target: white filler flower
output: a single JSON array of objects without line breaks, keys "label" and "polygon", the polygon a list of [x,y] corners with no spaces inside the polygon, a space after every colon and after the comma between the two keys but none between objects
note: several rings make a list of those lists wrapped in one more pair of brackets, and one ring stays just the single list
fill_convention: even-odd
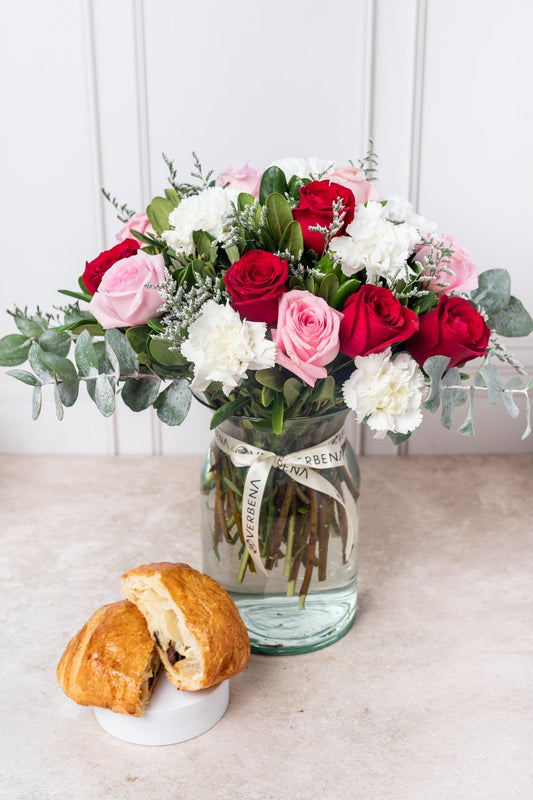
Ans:
[{"label": "white filler flower", "polygon": [[421,405],[424,394],[425,383],[423,374],[415,361],[408,353],[402,352],[391,358],[391,349],[387,348],[385,352],[355,357],[356,369],[343,385],[343,394],[347,406],[356,412],[357,421],[361,422],[366,419],[368,426],[375,431],[375,438],[383,439],[389,431],[406,435],[417,427],[422,421]]},{"label": "white filler flower", "polygon": [[162,238],[178,253],[182,252],[188,255],[192,255],[195,248],[192,233],[201,230],[213,235],[218,240],[224,232],[228,216],[234,203],[239,195],[233,190],[217,186],[205,189],[198,194],[183,198],[179,204],[169,215],[169,222],[171,229],[162,233]]},{"label": "white filler flower", "polygon": [[368,283],[375,283],[380,276],[386,279],[392,278],[402,267],[409,271],[407,260],[421,238],[417,229],[406,222],[395,223],[387,218],[386,208],[376,201],[370,201],[365,205],[357,205],[353,221],[346,228],[346,235],[333,238],[328,248],[340,262],[342,271],[347,275],[351,275],[364,268],[367,270]]},{"label": "white filler flower", "polygon": [[190,386],[200,392],[204,391],[212,381],[221,381],[223,392],[227,395],[247,377],[247,369],[256,370],[274,366],[276,349],[275,343],[266,338],[266,324],[261,322],[251,322],[241,319],[238,313],[228,305],[219,305],[212,299],[203,304],[201,315],[190,325],[188,338],[181,345],[181,353],[194,364],[194,378]]}]

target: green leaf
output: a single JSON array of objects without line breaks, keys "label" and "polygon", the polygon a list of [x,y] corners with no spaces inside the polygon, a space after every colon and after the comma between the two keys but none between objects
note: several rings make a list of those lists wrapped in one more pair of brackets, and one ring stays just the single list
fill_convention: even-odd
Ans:
[{"label": "green leaf", "polygon": [[150,203],[146,210],[147,215],[152,226],[155,231],[160,234],[169,229],[169,215],[175,207],[174,202],[165,197],[156,196]]},{"label": "green leaf", "polygon": [[214,412],[210,422],[210,429],[212,430],[228,418],[238,413],[248,402],[248,397],[242,397],[225,403]]},{"label": "green leaf", "polygon": [[186,365],[189,362],[180,353],[170,347],[170,344],[161,339],[155,338],[149,342],[149,350],[150,354],[158,363],[168,367],[178,367]]},{"label": "green leaf", "polygon": [[210,261],[212,244],[214,238],[202,230],[197,230],[193,232],[192,236],[198,256],[203,257]]},{"label": "green leaf", "polygon": [[339,288],[339,281],[336,275],[332,272],[329,272],[321,281],[318,294],[330,305],[332,305],[332,299],[335,293]]},{"label": "green leaf", "polygon": [[135,412],[140,412],[151,406],[157,398],[160,385],[160,381],[156,379],[146,378],[137,379],[132,378],[125,380],[122,390],[121,395],[124,402],[129,408]]},{"label": "green leaf", "polygon": [[283,394],[277,393],[274,398],[274,401],[272,413],[272,429],[275,434],[281,434],[283,429],[284,413],[284,405]]},{"label": "green leaf", "polygon": [[32,419],[35,420],[39,417],[41,411],[42,405],[42,390],[40,385],[34,387],[32,397]]},{"label": "green leaf", "polygon": [[26,335],[19,334],[9,334],[0,340],[0,366],[16,366],[25,362],[28,358],[31,342]]},{"label": "green leaf", "polygon": [[318,385],[311,397],[311,401],[317,404],[317,408],[329,402],[333,402],[335,398],[335,379],[331,374],[321,381],[317,382]]},{"label": "green leaf", "polygon": [[284,172],[278,166],[273,166],[266,169],[261,180],[259,195],[259,201],[263,206],[268,195],[275,192],[282,194],[282,195],[288,192],[288,186]]},{"label": "green leaf", "polygon": [[173,382],[161,393],[153,404],[157,411],[157,416],[161,421],[170,426],[175,426],[180,425],[187,416],[190,406],[192,397],[188,382],[184,379],[180,379]]},{"label": "green leaf", "polygon": [[430,412],[434,412],[439,408],[440,402],[440,385],[441,379],[447,367],[450,362],[450,358],[443,356],[434,356],[429,358],[424,362],[423,369],[430,379],[430,394],[424,405]]},{"label": "green leaf", "polygon": [[470,293],[471,299],[477,304],[483,307],[490,314],[494,314],[506,308],[510,298],[510,276],[506,269],[491,269],[479,274],[478,279],[478,288]]},{"label": "green leaf", "polygon": [[98,370],[98,358],[90,335],[86,329],[78,337],[75,346],[75,358],[78,369],[81,376],[86,377],[90,375],[96,377]]},{"label": "green leaf", "polygon": [[240,253],[238,247],[235,245],[231,245],[230,247],[224,248],[231,265],[240,259]]},{"label": "green leaf", "polygon": [[280,242],[283,234],[286,229],[293,220],[293,214],[289,203],[283,195],[277,192],[273,192],[267,196],[265,204],[267,221],[276,243]]},{"label": "green leaf", "polygon": [[115,393],[108,377],[104,374],[99,374],[95,383],[94,400],[99,411],[106,417],[108,417],[112,415],[115,409]]},{"label": "green leaf", "polygon": [[304,243],[302,229],[300,223],[294,220],[288,224],[283,233],[279,243],[279,249],[281,252],[288,251],[294,258],[299,258],[304,249]]},{"label": "green leaf", "polygon": [[180,199],[179,195],[174,188],[165,188],[164,192],[166,197],[173,205],[175,207],[179,206]]},{"label": "green leaf", "polygon": [[164,332],[164,328],[159,319],[155,317],[152,317],[147,320],[147,325],[153,330],[154,330],[159,333]]},{"label": "green leaf", "polygon": [[274,367],[268,368],[257,370],[255,374],[256,380],[262,385],[270,388],[277,392],[283,391],[283,375]]},{"label": "green leaf", "polygon": [[144,353],[148,353],[149,343],[151,336],[151,329],[146,325],[142,325],[140,326],[134,326],[127,329],[125,335],[137,355]]},{"label": "green leaf", "polygon": [[31,373],[24,370],[14,369],[16,370],[7,370],[5,373],[19,380],[28,385],[36,386],[40,386],[40,382],[38,378]]},{"label": "green leaf", "polygon": [[59,289],[58,292],[64,295],[75,298],[75,299],[83,301],[88,302],[92,299],[92,295],[86,293],[82,293],[70,290],[63,289]]},{"label": "green leaf", "polygon": [[[108,331],[106,331],[105,346],[105,356],[108,361],[115,380],[115,385],[117,385],[120,377],[120,363],[117,355],[113,349],[110,338],[107,335]],[[105,369],[106,373],[110,370]]]},{"label": "green leaf", "polygon": [[286,405],[290,409],[298,399],[303,389],[301,383],[295,378],[288,378],[283,385],[283,393]]},{"label": "green leaf", "polygon": [[238,194],[237,205],[239,212],[242,212],[248,206],[252,206],[256,202],[256,198],[252,195],[248,193],[242,192]]},{"label": "green leaf", "polygon": [[270,406],[274,400],[275,392],[274,390],[267,386],[263,386],[261,394],[261,404],[266,408]]},{"label": "green leaf", "polygon": [[58,331],[54,329],[48,329],[39,337],[39,344],[44,352],[51,352],[63,357],[67,356],[69,352],[72,340],[70,336],[66,333]]},{"label": "green leaf", "polygon": [[510,337],[524,337],[529,335],[533,330],[533,319],[524,307],[519,299],[511,295],[509,302],[505,308],[497,313],[490,315],[490,320],[493,324],[497,333],[503,336]]},{"label": "green leaf", "polygon": [[339,286],[339,287],[334,293],[331,298],[330,305],[334,308],[339,309],[343,308],[347,299],[358,290],[361,285],[361,281],[356,278],[350,278]]},{"label": "green leaf", "polygon": [[105,331],[105,339],[111,346],[119,361],[120,369],[121,373],[134,373],[138,371],[139,367],[139,363],[135,352],[124,333],[114,328]]}]

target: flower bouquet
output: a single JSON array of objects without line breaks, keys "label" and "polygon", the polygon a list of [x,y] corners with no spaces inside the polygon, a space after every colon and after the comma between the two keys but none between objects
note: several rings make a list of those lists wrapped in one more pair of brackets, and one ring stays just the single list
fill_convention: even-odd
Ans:
[{"label": "flower bouquet", "polygon": [[[205,466],[202,488],[210,515],[207,563],[215,574],[223,545],[233,554],[222,582],[236,593],[251,580],[260,585],[260,592],[298,599],[300,609],[321,583],[342,592],[354,582],[358,482],[353,454],[346,447],[343,423],[348,409],[376,435],[401,443],[421,424],[424,410],[441,412],[442,425],[451,429],[453,409],[465,403],[468,412],[458,431],[472,436],[474,390],[486,391],[492,403],[501,399],[512,417],[519,413],[513,397],[518,392],[527,396],[527,436],[530,431],[529,387],[518,375],[504,385],[495,362],[507,363],[522,371],[498,337],[527,336],[533,328],[531,316],[510,291],[509,274],[501,268],[478,273],[468,253],[400,197],[379,198],[376,182],[376,158],[372,145],[358,165],[341,166],[317,159],[283,159],[258,172],[244,163],[217,176],[205,175],[195,155],[191,182],[182,182],[168,157],[169,187],[137,214],[108,195],[124,225],[117,235],[118,244],[87,262],[77,290],[60,290],[74,301],[51,314],[17,309],[11,312],[19,332],[0,339],[0,363],[14,368],[28,360],[31,370],[9,369],[11,375],[33,387],[33,417],[40,415],[42,390],[51,385],[58,417],[75,402],[82,383],[103,415],[113,414],[117,396],[134,412],[153,407],[162,422],[175,426],[185,420],[193,394],[213,409],[212,424],[217,434]],[[267,589],[265,581],[276,574],[275,590]],[[479,358],[470,377],[463,368]]]}]

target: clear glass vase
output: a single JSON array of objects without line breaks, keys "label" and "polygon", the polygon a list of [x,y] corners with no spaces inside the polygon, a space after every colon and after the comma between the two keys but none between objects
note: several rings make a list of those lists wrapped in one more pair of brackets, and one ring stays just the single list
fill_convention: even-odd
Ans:
[{"label": "clear glass vase", "polygon": [[201,476],[203,570],[220,583],[232,596],[248,629],[253,652],[280,655],[308,652],[331,644],[347,632],[355,616],[357,594],[356,573],[359,485],[359,470],[353,450],[345,438],[344,428],[347,410],[326,415],[285,421],[281,434],[274,434],[271,429],[264,430],[265,422],[242,417],[232,417],[219,425],[206,455]]}]

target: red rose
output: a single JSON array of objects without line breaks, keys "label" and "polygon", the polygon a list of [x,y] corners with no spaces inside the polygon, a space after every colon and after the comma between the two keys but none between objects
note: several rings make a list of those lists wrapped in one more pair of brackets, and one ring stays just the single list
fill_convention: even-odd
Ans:
[{"label": "red rose", "polygon": [[490,331],[483,318],[464,298],[442,295],[437,308],[421,316],[419,332],[408,342],[407,349],[421,367],[427,358],[438,355],[450,357],[449,368],[463,364],[468,361],[486,354],[488,346]]},{"label": "red rose", "polygon": [[277,321],[279,300],[282,294],[286,291],[285,284],[288,278],[288,263],[272,253],[261,250],[254,250],[245,253],[239,260],[233,263],[224,275],[224,281],[227,289],[231,296],[231,304],[241,317],[253,321],[264,322],[270,325]]},{"label": "red rose", "polygon": [[319,255],[323,253],[325,245],[324,237],[321,233],[309,230],[309,228],[318,225],[329,227],[333,221],[333,204],[340,196],[342,200],[344,213],[342,228],[334,235],[338,236],[344,234],[347,225],[354,219],[355,201],[354,194],[350,189],[328,180],[309,182],[299,189],[300,199],[297,208],[293,209],[293,216],[301,224],[304,240],[304,246],[306,250],[312,249]]},{"label": "red rose", "polygon": [[417,332],[419,327],[419,319],[415,313],[402,305],[389,289],[369,284],[365,284],[353,295],[348,298],[342,311],[343,317],[340,327],[340,350],[346,355],[353,358],[383,351],[390,345],[404,341]]},{"label": "red rose", "polygon": [[135,255],[141,246],[140,242],[132,238],[126,238],[126,239],[108,250],[101,253],[91,262],[86,262],[85,270],[82,277],[84,285],[89,293],[94,295],[97,290],[104,275],[111,266],[118,261],[129,257]]}]

